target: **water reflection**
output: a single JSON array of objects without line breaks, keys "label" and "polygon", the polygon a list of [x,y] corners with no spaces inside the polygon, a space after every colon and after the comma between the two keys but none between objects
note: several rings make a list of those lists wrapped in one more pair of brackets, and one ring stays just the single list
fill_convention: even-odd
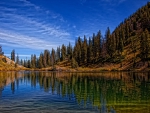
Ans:
[{"label": "water reflection", "polygon": [[149,73],[127,73],[123,72],[115,73],[81,73],[66,73],[46,72],[1,72],[0,75],[0,96],[2,96],[3,90],[6,86],[10,84],[11,88],[12,94],[15,94],[15,90],[16,90],[20,87],[19,84],[22,83],[27,83],[31,85],[30,87],[35,89],[38,87],[46,92],[45,93],[51,92],[53,95],[57,95],[63,98],[67,98],[70,100],[76,101],[80,107],[81,106],[88,107],[90,103],[93,107],[94,107],[99,109],[100,113],[129,113],[134,112],[138,113],[145,112],[150,112],[150,78]]}]

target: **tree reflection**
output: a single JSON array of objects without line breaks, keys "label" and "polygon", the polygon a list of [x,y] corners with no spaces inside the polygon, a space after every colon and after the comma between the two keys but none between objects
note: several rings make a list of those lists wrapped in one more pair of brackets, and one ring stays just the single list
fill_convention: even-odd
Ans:
[{"label": "tree reflection", "polygon": [[[119,112],[124,108],[126,108],[131,109],[130,105],[131,106],[141,105],[141,103],[146,103],[150,102],[150,78],[149,73],[127,73],[123,72],[113,73],[67,73],[45,72],[23,72],[21,73],[17,72],[14,72],[10,73],[0,73],[0,89],[3,89],[3,87],[10,83],[11,83],[11,87],[12,93],[15,93],[15,87],[19,87],[20,82],[31,83],[31,87],[36,88],[37,86],[44,90],[46,92],[51,92],[52,94],[56,94],[62,97],[66,97],[70,99],[71,100],[76,100],[80,106],[83,102],[85,107],[86,106],[90,103],[94,106],[99,108],[101,113],[114,113]],[[150,111],[150,106],[149,104],[146,106],[149,106],[147,109],[148,110]]]}]

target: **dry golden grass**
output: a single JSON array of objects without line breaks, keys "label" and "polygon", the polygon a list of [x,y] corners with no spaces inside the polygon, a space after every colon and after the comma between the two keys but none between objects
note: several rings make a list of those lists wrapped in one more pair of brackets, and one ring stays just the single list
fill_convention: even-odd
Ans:
[{"label": "dry golden grass", "polygon": [[5,56],[2,56],[1,54],[0,59],[0,71],[12,71],[25,70],[26,68],[22,66],[19,65],[15,66],[15,62],[11,60]]}]

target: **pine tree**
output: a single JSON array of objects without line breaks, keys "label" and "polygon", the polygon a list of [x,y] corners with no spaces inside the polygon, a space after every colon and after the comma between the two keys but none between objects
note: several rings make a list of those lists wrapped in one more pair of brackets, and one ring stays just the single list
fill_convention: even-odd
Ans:
[{"label": "pine tree", "polygon": [[102,47],[101,56],[103,60],[102,59],[102,64],[104,59],[106,59],[107,53],[106,45],[106,41],[103,37],[102,42]]},{"label": "pine tree", "polygon": [[92,47],[93,55],[92,62],[95,63],[96,58],[97,54],[96,47],[96,41],[95,34],[93,32],[92,43]]},{"label": "pine tree", "polygon": [[0,44],[0,55],[3,55],[4,53],[2,50],[2,46]]},{"label": "pine tree", "polygon": [[36,58],[36,68],[39,68],[39,58]]},{"label": "pine tree", "polygon": [[55,51],[52,47],[51,56],[51,61],[53,69],[54,69],[55,62],[56,60],[55,55]]},{"label": "pine tree", "polygon": [[122,33],[120,30],[119,37],[119,42],[118,49],[120,53],[121,56],[124,49],[124,45]]},{"label": "pine tree", "polygon": [[33,65],[34,67],[32,68],[36,68],[36,64],[37,66],[36,61],[36,55],[34,53],[33,60]]},{"label": "pine tree", "polygon": [[61,61],[64,61],[66,57],[67,49],[66,51],[66,47],[63,43],[61,50]]},{"label": "pine tree", "polygon": [[48,56],[47,58],[48,54],[48,50],[44,50],[43,63],[44,67],[48,67],[47,66]]},{"label": "pine tree", "polygon": [[14,61],[15,61],[15,50],[12,50],[11,55],[11,60]]},{"label": "pine tree", "polygon": [[56,54],[56,61],[59,62],[60,62],[61,55],[61,51],[60,47],[57,47]]},{"label": "pine tree", "polygon": [[81,62],[81,53],[82,41],[80,37],[78,37],[78,40],[76,44],[76,50],[77,54],[75,55],[77,55],[75,60],[77,61],[80,66]]},{"label": "pine tree", "polygon": [[31,68],[35,68],[36,66],[36,55],[34,54],[35,55],[31,55]]},{"label": "pine tree", "polygon": [[69,61],[72,57],[72,52],[73,54],[72,50],[73,51],[70,41],[69,44],[67,47],[67,53],[68,59]]},{"label": "pine tree", "polygon": [[83,53],[81,53],[82,57],[81,55],[82,61],[83,63],[87,63],[87,40],[85,36],[84,35],[84,40],[82,44],[81,52]]},{"label": "pine tree", "polygon": [[26,64],[26,60],[23,61],[23,66],[26,67],[27,67]]},{"label": "pine tree", "polygon": [[40,54],[38,65],[39,63],[39,68],[43,68],[44,67],[43,64],[43,53]]},{"label": "pine tree", "polygon": [[90,37],[89,38],[89,42],[87,50],[88,51],[87,54],[87,63],[90,64],[92,62],[93,58],[93,54],[92,45],[92,41]]},{"label": "pine tree", "polygon": [[29,59],[27,62],[27,67],[30,68],[31,68],[31,61]]},{"label": "pine tree", "polygon": [[19,55],[17,53],[16,60],[16,64],[19,64]]},{"label": "pine tree", "polygon": [[24,63],[23,65],[23,60],[21,59],[20,63],[23,67]]},{"label": "pine tree", "polygon": [[113,54],[111,50],[112,48],[111,35],[109,27],[108,27],[106,31],[105,37],[106,39],[106,47],[108,55],[112,58]]},{"label": "pine tree", "polygon": [[129,31],[129,25],[128,21],[125,25],[125,34],[126,46],[129,42],[128,43],[128,39],[130,35],[128,34],[130,34]]},{"label": "pine tree", "polygon": [[47,66],[51,66],[51,62],[50,55],[50,51],[47,51]]},{"label": "pine tree", "polygon": [[96,47],[97,51],[97,57],[99,58],[101,55],[101,53],[102,49],[101,51],[102,47],[101,49],[102,45],[101,39],[102,41],[101,37],[102,39],[101,32],[100,30],[97,34],[96,38],[97,42],[97,49]]}]

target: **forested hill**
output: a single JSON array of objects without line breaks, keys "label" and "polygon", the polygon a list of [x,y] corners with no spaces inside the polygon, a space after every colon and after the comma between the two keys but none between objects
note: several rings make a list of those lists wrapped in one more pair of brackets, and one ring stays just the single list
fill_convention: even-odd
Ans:
[{"label": "forested hill", "polygon": [[93,34],[93,36],[88,38],[85,35],[83,40],[79,37],[75,42],[75,46],[74,47],[69,43],[68,47],[67,45],[62,44],[62,46],[57,48],[57,50],[52,49],[51,51],[47,50],[44,51],[44,53],[41,53],[39,58],[36,58],[36,55],[31,55],[31,60],[26,61],[22,61],[22,65],[26,67],[33,68],[44,68],[57,65],[58,66],[68,66],[69,68],[86,67],[95,67],[97,68],[102,67],[106,67],[106,66],[111,69],[116,69],[123,70],[134,69],[134,68],[142,70],[148,68],[150,65],[150,3],[149,1],[146,5],[139,9],[132,15],[127,19],[126,19],[111,33],[109,26],[106,32],[105,36],[102,36],[100,30],[97,34]]},{"label": "forested hill", "polygon": [[[124,20],[124,22],[120,23],[120,25],[114,30],[112,34],[109,33],[109,29],[107,30],[106,37],[106,46],[107,52],[111,60],[115,61],[118,58],[120,58],[120,63],[127,63],[129,64],[129,68],[131,66],[135,67],[139,67],[143,66],[147,67],[149,65],[150,57],[150,2],[148,2],[147,5],[146,5],[139,9],[132,15],[127,19]],[[128,64],[124,64],[126,65]]]}]

